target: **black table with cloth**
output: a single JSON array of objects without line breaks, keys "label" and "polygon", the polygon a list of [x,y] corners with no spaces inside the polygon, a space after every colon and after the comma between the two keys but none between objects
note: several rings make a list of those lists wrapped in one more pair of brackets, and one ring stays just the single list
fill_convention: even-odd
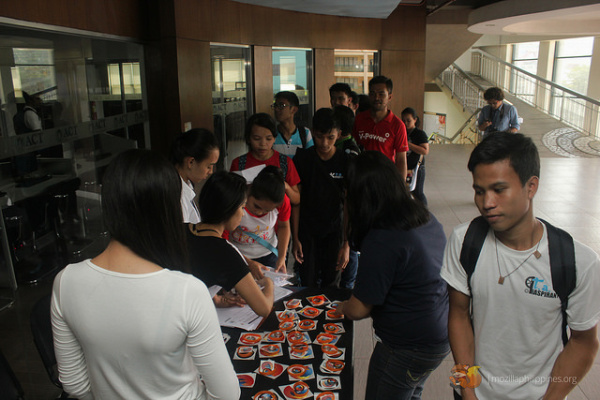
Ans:
[{"label": "black table with cloth", "polygon": [[[292,359],[289,355],[289,345],[287,340],[282,344],[283,355],[276,357],[260,358],[257,350],[255,360],[235,360],[233,356],[237,347],[242,345],[237,343],[241,334],[249,331],[235,328],[222,327],[222,331],[232,336],[226,345],[236,373],[251,373],[258,369],[261,361],[269,359],[281,364],[291,365],[296,364],[306,365],[311,364],[316,378],[304,381],[309,386],[314,398],[315,394],[324,391],[317,388],[317,375],[328,376],[340,376],[341,389],[332,391],[338,394],[339,399],[349,400],[353,399],[353,322],[346,319],[336,320],[326,320],[327,306],[314,307],[323,310],[318,317],[313,319],[318,322],[315,330],[307,331],[312,342],[320,332],[324,332],[324,323],[342,323],[345,331],[341,336],[336,344],[337,348],[345,348],[344,368],[339,375],[321,372],[320,366],[324,358],[320,345],[312,343],[314,358],[310,359]],[[308,302],[307,297],[318,295],[324,295],[332,302],[336,300],[345,300],[350,297],[351,291],[347,289],[327,288],[303,288],[274,303],[274,310],[254,332],[267,332],[278,330],[280,324],[274,311],[285,311],[284,302],[291,299],[301,299],[303,308],[312,305]],[[263,390],[272,389],[283,399],[285,399],[278,386],[293,384],[286,370],[278,377],[274,379],[256,373],[256,381],[253,388],[242,388],[240,400],[252,399],[253,395]],[[299,320],[308,319],[304,317],[299,314]]]}]

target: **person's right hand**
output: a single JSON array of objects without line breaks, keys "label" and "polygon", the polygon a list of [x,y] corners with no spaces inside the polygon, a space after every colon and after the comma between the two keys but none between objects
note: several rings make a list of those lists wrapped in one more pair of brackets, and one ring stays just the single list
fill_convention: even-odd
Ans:
[{"label": "person's right hand", "polygon": [[303,258],[302,245],[300,241],[298,240],[293,240],[292,249],[292,255],[293,253],[295,259],[298,263],[302,264],[304,260]]},{"label": "person's right hand", "polygon": [[268,268],[262,264],[254,260],[247,258],[246,259],[251,273],[254,279],[262,279],[264,276],[262,271],[264,270],[268,270]]}]

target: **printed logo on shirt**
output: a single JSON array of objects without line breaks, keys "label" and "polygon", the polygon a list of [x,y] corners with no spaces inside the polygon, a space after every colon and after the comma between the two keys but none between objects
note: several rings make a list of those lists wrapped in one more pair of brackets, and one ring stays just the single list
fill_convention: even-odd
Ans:
[{"label": "printed logo on shirt", "polygon": [[550,289],[547,284],[544,284],[545,280],[534,276],[526,277],[525,284],[526,287],[525,292],[526,293],[542,297],[550,298],[554,298],[558,297],[556,293]]},{"label": "printed logo on shirt", "polygon": [[359,140],[375,140],[384,143],[386,142],[390,135],[390,133],[386,133],[384,137],[364,132],[365,131],[359,131],[358,136],[359,136]]},{"label": "printed logo on shirt", "polygon": [[480,366],[471,366],[464,364],[456,364],[451,370],[451,375],[449,379],[454,387],[459,388],[461,387],[465,388],[469,388],[473,389],[477,387],[481,384],[482,378],[478,371],[480,368]]},{"label": "printed logo on shirt", "polygon": [[331,173],[329,174],[331,178],[336,179],[342,179],[344,178],[342,173],[333,172],[329,172]]}]

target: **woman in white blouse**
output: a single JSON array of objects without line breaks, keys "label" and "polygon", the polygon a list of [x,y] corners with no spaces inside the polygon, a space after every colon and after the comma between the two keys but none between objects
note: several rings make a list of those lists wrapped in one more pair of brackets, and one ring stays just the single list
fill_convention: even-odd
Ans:
[{"label": "woman in white blouse", "polygon": [[205,129],[196,128],[188,131],[181,134],[174,140],[171,151],[171,161],[175,166],[182,180],[181,203],[184,223],[200,223],[200,218],[199,211],[194,201],[195,196],[194,185],[198,184],[206,180],[213,172],[220,155],[218,142],[213,133]]},{"label": "woman in white blouse", "polygon": [[68,266],[55,277],[51,306],[54,343],[60,379],[65,390],[73,397],[84,399],[238,399],[240,395],[238,381],[225,347],[214,306],[206,286],[191,275],[179,272],[187,266],[184,227],[180,222],[181,209],[179,199],[181,180],[172,165],[159,154],[146,150],[129,150],[116,157],[103,175],[102,202],[105,222],[111,237],[108,248],[95,258]]}]

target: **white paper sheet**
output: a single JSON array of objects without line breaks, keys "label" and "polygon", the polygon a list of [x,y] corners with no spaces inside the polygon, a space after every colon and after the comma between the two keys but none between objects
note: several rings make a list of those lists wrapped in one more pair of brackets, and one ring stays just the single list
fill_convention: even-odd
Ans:
[{"label": "white paper sheet", "polygon": [[[239,328],[246,330],[255,330],[260,324],[263,318],[259,316],[247,305],[242,307],[216,308],[220,326]],[[274,289],[275,302],[290,294],[291,290],[275,286]]]}]

